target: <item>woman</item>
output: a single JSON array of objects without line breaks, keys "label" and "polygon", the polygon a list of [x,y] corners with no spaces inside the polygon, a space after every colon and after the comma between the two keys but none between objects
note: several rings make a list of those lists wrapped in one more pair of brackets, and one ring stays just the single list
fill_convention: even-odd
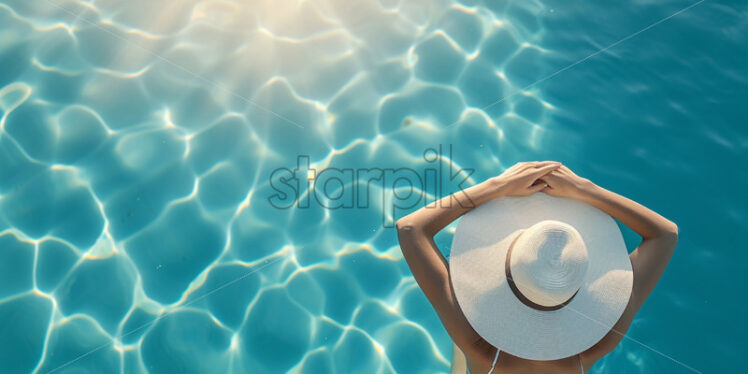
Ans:
[{"label": "woman", "polygon": [[[622,339],[637,312],[660,278],[677,245],[678,229],[674,223],[641,205],[578,176],[566,167],[557,162],[524,162],[516,164],[498,176],[437,201],[402,218],[397,221],[398,238],[405,258],[417,282],[434,308],[455,345],[452,373],[490,373],[584,373],[599,359],[613,350]],[[508,318],[502,315],[502,304],[497,304],[495,317],[475,316],[473,310],[479,310],[479,305],[466,305],[474,299],[454,294],[458,276],[451,274],[450,263],[442,256],[433,239],[434,235],[462,215],[487,202],[510,201],[534,199],[533,194],[543,199],[544,204],[551,200],[563,206],[575,206],[571,210],[599,210],[623,223],[642,237],[641,243],[628,257],[631,261],[621,265],[633,272],[633,280],[629,277],[627,290],[623,285],[625,296],[618,311],[597,340],[578,343],[585,348],[570,355],[562,343],[553,353],[554,347],[546,347],[543,352],[517,348],[515,354],[499,349],[487,340],[488,330],[480,323],[491,318]],[[562,297],[570,299],[547,311],[531,311],[536,314],[554,316],[581,302],[577,292]],[[577,243],[585,261],[589,250],[589,268],[595,268],[597,245],[585,249],[584,243],[590,241],[586,238]],[[531,332],[524,336],[514,337],[519,348],[525,342],[534,340],[540,345],[548,341],[544,335]],[[508,257],[506,279],[517,298],[525,299],[513,284]],[[567,232],[567,238],[558,246],[559,256],[570,251]],[[584,335],[587,329],[568,330],[567,335],[571,343],[577,334]],[[522,229],[512,234],[510,248],[528,227],[517,227]],[[470,213],[502,214],[481,208]],[[490,341],[505,341],[499,330]],[[457,299],[471,310],[470,316],[466,316]],[[464,254],[477,253],[478,246],[464,250]],[[474,326],[481,326],[485,336],[475,330]],[[578,234],[574,227],[569,227],[569,233]],[[626,274],[625,269],[609,273]],[[535,305],[532,301],[523,300],[526,305]],[[557,358],[539,360],[527,357]],[[534,326],[519,326],[532,331]],[[557,257],[549,266],[558,265]],[[493,272],[504,277],[504,271]],[[510,240],[501,240],[505,247]],[[471,224],[480,226],[475,218]],[[454,242],[450,262],[454,257]],[[584,263],[581,269],[586,270],[588,265]],[[620,239],[625,258],[625,247]],[[532,308],[521,307],[530,312]]]}]

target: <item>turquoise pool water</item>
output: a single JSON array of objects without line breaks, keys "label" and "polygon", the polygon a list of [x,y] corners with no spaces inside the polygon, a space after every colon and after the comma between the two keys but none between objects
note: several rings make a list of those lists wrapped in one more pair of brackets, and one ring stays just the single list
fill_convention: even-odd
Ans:
[{"label": "turquoise pool water", "polygon": [[[555,159],[603,186],[645,204],[679,224],[682,239],[669,268],[619,347],[590,370],[594,373],[729,373],[748,365],[744,296],[748,294],[746,225],[748,142],[748,8],[743,1],[638,1],[628,2],[375,0],[243,1],[1,0],[0,5],[0,373],[448,373],[453,346],[401,257],[391,219],[424,202],[403,192],[398,176],[418,174],[428,200],[457,188],[447,173],[430,174],[441,148],[441,160],[472,172],[471,183],[496,174],[517,161]],[[297,204],[289,204],[289,185],[270,176],[288,177],[301,162],[301,176],[323,178],[323,170],[410,168],[373,182],[326,177],[330,184],[300,185]],[[448,254],[450,229],[436,237],[441,249]],[[623,230],[629,248],[637,244],[636,235]],[[369,195],[353,193],[363,186]]]}]

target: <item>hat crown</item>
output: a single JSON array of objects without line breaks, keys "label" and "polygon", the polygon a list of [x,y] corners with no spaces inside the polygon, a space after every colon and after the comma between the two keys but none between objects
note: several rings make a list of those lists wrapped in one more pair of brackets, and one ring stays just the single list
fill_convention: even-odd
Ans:
[{"label": "hat crown", "polygon": [[588,253],[583,239],[578,231],[572,226],[560,221],[546,220],[537,223],[523,231],[513,244],[511,257],[509,265],[514,283],[523,296],[538,305],[550,307],[565,303],[578,291],[584,281],[588,266]]}]

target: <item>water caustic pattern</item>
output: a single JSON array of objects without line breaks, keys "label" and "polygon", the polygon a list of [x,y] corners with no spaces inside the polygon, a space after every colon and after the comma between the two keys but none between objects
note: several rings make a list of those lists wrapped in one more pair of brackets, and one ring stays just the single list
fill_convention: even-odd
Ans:
[{"label": "water caustic pattern", "polygon": [[458,162],[491,165],[508,149],[498,147],[510,131],[518,148],[535,146],[541,139],[544,114],[552,107],[532,90],[483,110],[479,109],[540,75],[539,58],[545,51],[534,43],[541,33],[536,15],[543,9],[539,3],[521,2],[489,6],[431,1],[105,1],[18,1],[0,3],[0,108],[3,114],[0,141],[0,278],[0,319],[14,321],[1,329],[0,372],[117,373],[371,372],[446,372],[452,345],[408,271],[380,203],[365,209],[327,210],[320,207],[277,209],[269,204],[269,175],[276,167],[294,167],[297,155],[308,155],[314,165],[395,167],[416,162],[425,148],[444,142],[479,139],[485,151]]},{"label": "water caustic pattern", "polygon": [[[0,373],[329,373],[449,372],[452,344],[401,257],[392,225],[393,211],[386,204],[395,184],[370,184],[370,205],[353,209],[326,209],[319,204],[279,208],[267,200],[276,193],[269,179],[275,169],[296,167],[299,155],[308,156],[311,168],[412,168],[419,173],[431,166],[423,151],[443,145],[442,159],[475,171],[467,182],[479,181],[520,160],[554,158],[570,161],[589,154],[604,160],[606,152],[579,140],[587,130],[600,147],[614,146],[628,135],[613,121],[609,126],[622,138],[607,140],[557,104],[603,89],[593,76],[586,76],[589,92],[568,81],[548,88],[532,85],[567,64],[625,33],[608,31],[598,40],[593,32],[571,39],[572,30],[598,25],[583,14],[567,11],[551,35],[544,24],[562,5],[535,1],[345,0],[216,0],[212,1],[4,0],[0,2],[0,299]],[[597,371],[616,366],[627,372],[676,371],[685,367],[627,340]],[[745,134],[727,126],[709,130],[712,148],[745,157]],[[686,139],[683,143],[653,142],[633,148],[641,162],[656,162],[684,173],[693,172],[658,156],[658,150],[695,144]],[[655,318],[672,314],[673,303],[686,313],[703,300],[682,300],[686,290],[666,284],[668,305],[649,311]],[[580,173],[626,184],[637,174],[613,173],[593,164]],[[670,339],[651,336],[656,348],[691,363],[687,347],[674,348]],[[655,114],[646,117],[647,131],[666,131]],[[717,260],[703,249],[682,261]],[[737,360],[739,348],[724,345],[718,352]],[[678,9],[669,4],[653,13],[661,19]],[[733,209],[728,224],[744,221],[744,212]],[[442,249],[449,247],[450,231],[435,238]],[[724,9],[710,8],[729,24],[733,19]],[[348,192],[364,182],[354,181],[336,188]],[[727,86],[716,98],[733,97],[734,86]],[[628,81],[623,92],[647,90]],[[630,33],[645,23],[620,27]],[[661,337],[676,331],[653,329]],[[612,53],[605,55],[615,63],[624,63]],[[313,192],[305,188],[298,197],[308,198]],[[621,10],[596,9],[609,16]],[[424,186],[429,201],[437,195]]]}]

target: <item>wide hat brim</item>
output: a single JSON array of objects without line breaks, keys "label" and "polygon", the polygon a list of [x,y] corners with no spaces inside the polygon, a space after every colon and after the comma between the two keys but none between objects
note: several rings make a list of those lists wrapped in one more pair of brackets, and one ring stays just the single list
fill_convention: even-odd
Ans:
[{"label": "wide hat brim", "polygon": [[[621,316],[629,300],[633,284],[633,272],[621,231],[611,216],[592,206],[577,200],[551,196],[541,192],[523,197],[501,197],[482,204],[463,216],[454,235],[449,262],[451,280],[458,304],[471,325],[487,342],[510,354],[531,360],[552,360],[572,356],[589,348],[606,335]],[[581,234],[588,252],[589,266],[583,284],[574,298],[562,308],[554,311],[540,311],[523,304],[514,294],[508,285],[504,268],[507,251],[513,240],[525,229],[543,220],[557,220],[571,225]]]}]

